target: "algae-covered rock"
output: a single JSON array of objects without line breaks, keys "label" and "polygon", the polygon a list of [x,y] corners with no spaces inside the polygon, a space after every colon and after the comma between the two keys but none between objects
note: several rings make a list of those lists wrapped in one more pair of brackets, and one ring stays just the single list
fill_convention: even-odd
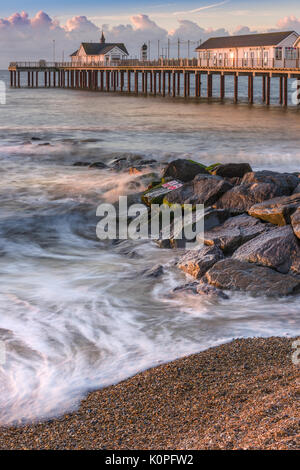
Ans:
[{"label": "algae-covered rock", "polygon": [[153,204],[162,204],[165,196],[170,193],[177,190],[183,186],[182,182],[178,180],[173,180],[168,182],[162,183],[148,190],[143,194],[142,198],[142,202],[149,206]]},{"label": "algae-covered rock", "polygon": [[247,163],[230,163],[226,164],[222,164],[217,166],[211,171],[213,175],[229,178],[242,178],[247,173],[252,172],[252,170],[251,166]]},{"label": "algae-covered rock", "polygon": [[188,182],[193,180],[197,174],[208,174],[208,172],[205,168],[205,166],[199,163],[188,160],[182,159],[178,159],[168,164],[167,168],[165,169],[163,174],[163,178],[171,177],[179,180],[183,182]]},{"label": "algae-covered rock", "polygon": [[190,204],[194,205],[199,204],[203,204],[206,206],[211,206],[225,193],[232,188],[232,185],[227,181],[222,178],[208,174],[198,174],[192,182],[186,184],[174,192],[167,194],[164,200],[169,204],[178,204],[182,205],[186,204]]}]

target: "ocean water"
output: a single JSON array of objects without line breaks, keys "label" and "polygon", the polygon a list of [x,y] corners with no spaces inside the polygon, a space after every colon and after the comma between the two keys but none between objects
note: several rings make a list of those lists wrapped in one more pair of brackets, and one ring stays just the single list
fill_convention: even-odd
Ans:
[{"label": "ocean water", "polygon": [[[238,105],[178,100],[127,96],[80,91],[39,89],[8,90],[6,105],[0,106],[0,340],[5,347],[5,361],[0,367],[0,424],[19,424],[38,419],[45,419],[76,408],[82,398],[88,391],[115,383],[149,367],[226,342],[238,337],[284,335],[294,336],[300,334],[299,296],[286,299],[253,298],[241,293],[233,293],[229,300],[214,301],[199,297],[171,294],[174,288],[185,282],[186,277],[173,266],[178,252],[158,249],[154,243],[128,241],[121,243],[102,242],[96,239],[96,208],[103,201],[115,202],[119,197],[133,192],[130,184],[137,176],[72,166],[77,161],[97,161],[110,162],[120,155],[135,154],[157,159],[162,165],[171,159],[181,157],[192,158],[204,163],[239,161],[250,162],[254,169],[270,169],[284,171],[299,171],[300,161],[299,111],[291,108]],[[149,279],[142,273],[158,264],[165,265],[165,274],[159,279]],[[2,71],[0,79],[8,81],[8,74]]]}]

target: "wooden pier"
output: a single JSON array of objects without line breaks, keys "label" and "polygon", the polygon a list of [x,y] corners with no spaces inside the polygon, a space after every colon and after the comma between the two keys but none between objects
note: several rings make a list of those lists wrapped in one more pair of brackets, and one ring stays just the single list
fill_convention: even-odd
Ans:
[{"label": "wooden pier", "polygon": [[[295,67],[283,68],[275,68],[272,63],[253,63],[249,62],[208,64],[195,59],[191,60],[183,59],[181,60],[162,60],[150,62],[132,61],[128,60],[108,65],[93,63],[78,63],[66,62],[62,63],[30,62],[23,62],[11,63],[9,67],[11,88],[21,88],[25,76],[25,86],[33,88],[44,87],[64,88],[76,90],[90,90],[104,92],[119,92],[149,95],[156,95],[176,97],[181,96],[186,98],[191,97],[191,79],[193,79],[194,87],[193,97],[198,98],[204,97],[202,87],[203,81],[206,80],[206,98],[219,98],[223,100],[226,96],[226,76],[234,76],[234,102],[239,102],[239,77],[244,76],[248,77],[248,100],[250,104],[254,104],[254,79],[259,76],[261,80],[261,99],[266,105],[270,105],[271,99],[271,82],[273,78],[279,78],[278,95],[278,102],[284,106],[288,106],[288,79],[298,79],[297,90],[300,97],[300,68],[297,60]],[[217,97],[213,95],[213,81],[215,76],[219,76],[220,89]]]}]

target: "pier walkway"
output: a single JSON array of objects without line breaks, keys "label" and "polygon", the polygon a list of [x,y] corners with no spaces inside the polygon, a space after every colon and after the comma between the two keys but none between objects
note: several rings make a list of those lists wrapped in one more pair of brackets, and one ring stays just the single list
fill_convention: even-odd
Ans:
[{"label": "pier walkway", "polygon": [[[248,100],[250,104],[254,103],[254,77],[261,77],[262,89],[262,101],[269,106],[271,99],[271,81],[274,77],[279,78],[278,100],[281,105],[288,106],[288,79],[298,79],[297,89],[300,96],[300,63],[299,59],[284,62],[279,68],[274,61],[234,60],[203,60],[193,59],[148,61],[127,60],[108,64],[89,62],[91,63],[69,62],[46,62],[42,60],[38,62],[12,62],[9,67],[11,87],[20,88],[24,81],[24,73],[27,87],[37,88],[41,86],[75,89],[84,89],[105,92],[114,91],[146,95],[177,96],[183,96],[187,98],[191,96],[191,78],[194,84],[193,91],[195,97],[202,97],[202,82],[206,80],[205,94],[207,98],[217,97],[221,99],[225,99],[226,81],[226,76],[234,76],[234,103],[239,101],[239,76],[248,76]],[[220,90],[218,96],[213,96],[213,82],[214,76],[219,76]]]}]

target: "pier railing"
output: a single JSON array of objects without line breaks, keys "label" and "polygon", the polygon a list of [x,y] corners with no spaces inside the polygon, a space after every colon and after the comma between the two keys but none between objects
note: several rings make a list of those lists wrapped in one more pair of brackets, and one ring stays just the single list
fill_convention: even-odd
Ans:
[{"label": "pier railing", "polygon": [[254,69],[300,69],[300,59],[283,59],[279,60],[253,59],[249,58],[241,59],[221,59],[217,58],[201,59],[162,59],[150,61],[143,61],[132,59],[115,61],[107,63],[96,61],[84,62],[86,61],[58,62],[47,62],[43,60],[36,62],[10,62],[10,68],[21,69],[47,69],[51,68],[55,69],[74,68],[88,68],[93,67],[97,68],[128,67],[164,67],[168,68],[179,67],[195,67],[211,69]]}]

